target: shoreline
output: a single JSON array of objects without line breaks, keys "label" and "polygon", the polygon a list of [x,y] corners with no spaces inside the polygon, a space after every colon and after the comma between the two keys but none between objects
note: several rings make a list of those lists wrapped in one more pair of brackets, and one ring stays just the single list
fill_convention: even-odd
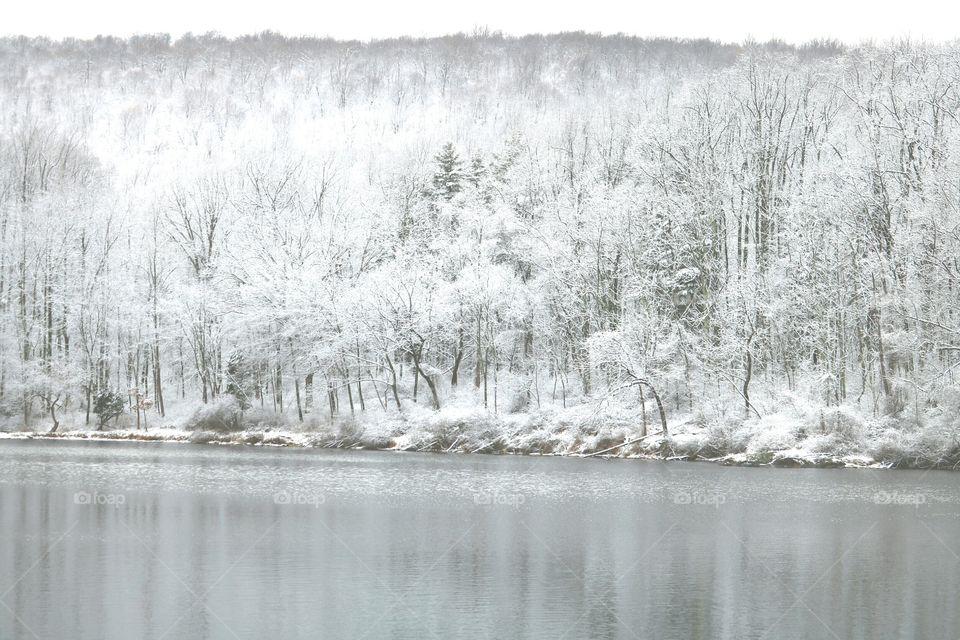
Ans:
[{"label": "shoreline", "polygon": [[769,451],[758,454],[728,453],[717,456],[707,456],[694,452],[679,453],[674,445],[683,445],[672,438],[660,438],[640,447],[635,441],[592,449],[588,448],[577,451],[538,450],[530,447],[518,447],[495,443],[476,448],[454,443],[446,447],[437,442],[402,444],[403,437],[389,439],[389,443],[381,439],[331,437],[323,433],[272,431],[247,431],[230,433],[194,432],[161,427],[150,431],[122,430],[99,431],[81,430],[52,433],[29,431],[0,432],[0,440],[49,440],[115,442],[149,442],[313,449],[330,449],[447,454],[522,455],[528,456],[713,463],[727,466],[818,469],[835,468],[894,470],[898,469],[960,471],[960,465],[949,460],[933,461],[919,456],[911,461],[883,462],[864,454],[837,455],[825,454],[812,455],[794,450]]}]

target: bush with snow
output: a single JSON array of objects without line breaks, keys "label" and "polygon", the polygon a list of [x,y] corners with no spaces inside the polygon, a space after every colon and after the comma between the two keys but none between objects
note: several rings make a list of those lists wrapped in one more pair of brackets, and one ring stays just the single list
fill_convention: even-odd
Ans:
[{"label": "bush with snow", "polygon": [[241,431],[243,427],[243,413],[239,403],[234,396],[224,396],[209,404],[202,405],[188,418],[184,427],[189,431],[200,432],[227,433]]}]

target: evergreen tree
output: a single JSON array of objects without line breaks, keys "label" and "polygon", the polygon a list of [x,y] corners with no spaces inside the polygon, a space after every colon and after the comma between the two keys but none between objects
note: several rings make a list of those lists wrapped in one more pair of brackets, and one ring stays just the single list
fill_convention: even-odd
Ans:
[{"label": "evergreen tree", "polygon": [[123,413],[125,403],[123,398],[120,394],[110,390],[103,390],[96,394],[94,400],[93,411],[98,417],[98,430],[102,430],[105,425],[111,420],[116,418]]},{"label": "evergreen tree", "polygon": [[464,175],[463,164],[453,144],[448,142],[435,157],[437,165],[437,171],[434,175],[432,182],[434,193],[439,197],[447,201],[452,200],[463,188]]}]

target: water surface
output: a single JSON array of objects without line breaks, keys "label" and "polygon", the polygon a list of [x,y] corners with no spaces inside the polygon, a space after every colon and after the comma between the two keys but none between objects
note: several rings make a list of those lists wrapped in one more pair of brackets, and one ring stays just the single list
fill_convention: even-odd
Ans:
[{"label": "water surface", "polygon": [[0,441],[0,639],[42,639],[483,638],[864,638],[960,638],[960,476],[945,472],[739,468],[698,463],[307,450],[156,443]]}]

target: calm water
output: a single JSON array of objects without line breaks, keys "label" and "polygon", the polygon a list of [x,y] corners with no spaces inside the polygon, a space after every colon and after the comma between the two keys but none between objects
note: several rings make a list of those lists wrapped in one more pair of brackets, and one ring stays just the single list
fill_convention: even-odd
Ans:
[{"label": "calm water", "polygon": [[315,451],[172,444],[0,441],[0,639],[27,639],[502,638],[772,638],[959,638],[960,630],[960,475],[946,473],[726,468],[707,464],[544,458]]}]

